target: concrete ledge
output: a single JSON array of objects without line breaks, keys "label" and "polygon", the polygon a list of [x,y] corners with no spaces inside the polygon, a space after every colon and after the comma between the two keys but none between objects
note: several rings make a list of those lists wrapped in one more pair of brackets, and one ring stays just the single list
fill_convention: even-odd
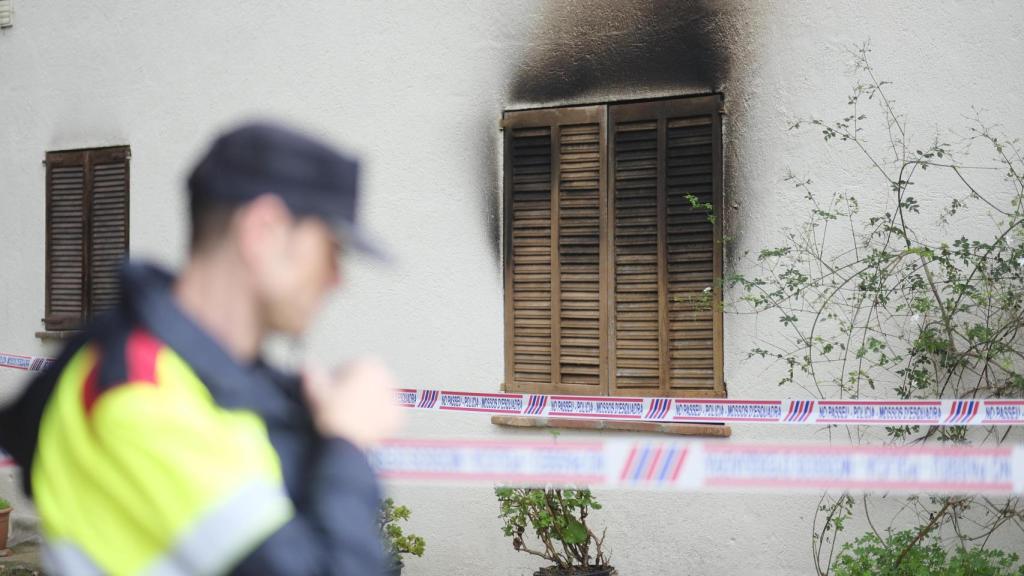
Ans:
[{"label": "concrete ledge", "polygon": [[61,341],[68,340],[78,335],[81,331],[77,330],[52,330],[54,331],[45,330],[43,331],[39,331],[35,333],[35,337],[41,340],[47,341],[48,340],[54,340]]},{"label": "concrete ledge", "polygon": [[493,425],[526,428],[550,428],[563,429],[623,431],[649,433],[660,433],[687,436],[716,437],[731,437],[731,427],[725,425],[661,423],[655,422],[628,422],[608,420],[572,419],[498,415],[490,417]]}]

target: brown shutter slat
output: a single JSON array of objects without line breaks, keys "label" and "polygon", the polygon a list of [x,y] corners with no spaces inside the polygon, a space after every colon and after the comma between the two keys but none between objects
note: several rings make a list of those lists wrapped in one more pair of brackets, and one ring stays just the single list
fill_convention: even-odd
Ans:
[{"label": "brown shutter slat", "polygon": [[511,214],[512,231],[511,235],[512,289],[511,293],[512,321],[512,382],[549,383],[551,378],[551,252],[550,129],[513,130],[510,140],[512,157],[510,166]]},{"label": "brown shutter slat", "polygon": [[668,101],[610,106],[612,207],[614,223],[613,329],[614,337],[612,388],[615,394],[724,395],[721,373],[721,312],[714,303],[721,300],[720,288],[713,279],[721,276],[720,226],[710,223],[707,210],[693,208],[687,195],[694,195],[700,203],[712,203],[720,214],[721,181],[718,97],[702,97]]},{"label": "brown shutter slat", "polygon": [[46,298],[44,324],[47,330],[58,330],[78,327],[85,313],[84,290],[84,260],[85,238],[84,198],[85,190],[85,158],[83,153],[58,153],[47,155],[47,167],[46,190],[47,197],[46,280]]},{"label": "brown shutter slat", "polygon": [[598,122],[584,124],[564,125],[559,127],[559,267],[560,313],[559,332],[560,383],[593,387],[593,393],[601,392],[599,368],[601,355],[600,276],[600,190],[601,130]]},{"label": "brown shutter slat", "polygon": [[659,367],[658,213],[657,209],[658,159],[658,128],[656,122],[642,121],[614,124],[613,192],[612,203],[613,208],[614,314],[612,323],[615,337],[614,362],[614,382],[617,389],[627,388],[657,390],[660,382]]},{"label": "brown shutter slat", "polygon": [[506,113],[503,123],[505,130],[506,255],[505,268],[506,296],[506,386],[509,390],[601,394],[608,393],[601,376],[605,345],[601,292],[602,220],[604,133],[604,106]]},{"label": "brown shutter slat", "polygon": [[119,271],[124,260],[127,256],[128,242],[128,218],[129,176],[128,153],[126,147],[90,151],[90,168],[92,179],[92,186],[89,197],[90,207],[89,285],[89,316],[101,313],[116,306],[120,291]]},{"label": "brown shutter slat", "polygon": [[671,160],[666,167],[668,217],[672,219],[668,231],[668,295],[670,301],[668,323],[669,335],[669,388],[674,389],[692,389],[713,390],[715,386],[714,361],[714,313],[709,309],[713,299],[703,291],[713,289],[714,268],[713,255],[715,238],[713,224],[708,220],[709,212],[702,208],[694,208],[687,195],[694,195],[700,203],[711,202],[714,177],[712,146],[712,119],[711,114],[668,121],[667,155]]}]

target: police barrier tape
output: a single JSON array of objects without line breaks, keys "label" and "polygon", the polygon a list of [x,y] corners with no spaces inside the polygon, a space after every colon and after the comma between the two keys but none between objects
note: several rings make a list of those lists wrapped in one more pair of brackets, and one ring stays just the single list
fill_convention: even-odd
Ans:
[{"label": "police barrier tape", "polygon": [[737,423],[810,424],[971,426],[1024,425],[1024,399],[934,400],[752,400],[684,398],[604,397],[532,394],[463,392],[427,389],[403,389],[396,391],[396,402],[407,408],[445,412],[468,412],[553,418],[608,419],[671,423]]},{"label": "police barrier tape", "polygon": [[[406,408],[442,412],[470,412],[497,415],[514,415],[550,418],[607,419],[671,423],[763,423],[796,425],[819,424],[896,426],[907,425],[946,426],[1009,426],[1024,425],[1024,399],[806,400],[752,400],[648,397],[600,397],[565,395],[466,392],[431,389],[401,389],[396,391],[396,401]],[[0,354],[0,366],[30,371],[42,371],[54,361],[50,358]]]},{"label": "police barrier tape", "polygon": [[978,447],[908,447],[784,445],[689,441],[545,441],[400,439],[387,441],[370,453],[370,461],[384,481],[424,484],[500,484],[522,486],[581,486],[610,489],[615,488],[690,491],[723,490],[813,491],[826,489],[859,492],[1024,494],[1024,446]]},{"label": "police barrier tape", "polygon": [[55,360],[51,358],[44,357],[26,356],[3,353],[0,353],[0,367],[4,367],[18,369],[28,371],[40,371],[44,370],[52,364]]},{"label": "police barrier tape", "polygon": [[781,491],[830,489],[858,492],[969,493],[1024,494],[1024,445],[987,448],[959,447],[888,447],[751,444],[692,441],[659,442],[616,440],[598,441],[391,440],[372,453],[371,460],[383,480],[423,483],[490,484],[533,486],[551,485],[688,491],[726,489],[755,489]]}]

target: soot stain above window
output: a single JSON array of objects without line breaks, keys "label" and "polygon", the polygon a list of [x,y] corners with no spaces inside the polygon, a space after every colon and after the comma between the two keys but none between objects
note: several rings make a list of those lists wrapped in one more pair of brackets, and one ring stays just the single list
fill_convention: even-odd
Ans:
[{"label": "soot stain above window", "polygon": [[598,0],[585,3],[566,2],[550,3],[533,32],[510,85],[509,100],[513,104],[527,103],[550,104],[612,97],[618,99],[640,98],[661,91],[713,92],[719,89],[727,74],[729,59],[722,32],[724,17],[719,3],[708,0],[684,4],[670,1]]}]

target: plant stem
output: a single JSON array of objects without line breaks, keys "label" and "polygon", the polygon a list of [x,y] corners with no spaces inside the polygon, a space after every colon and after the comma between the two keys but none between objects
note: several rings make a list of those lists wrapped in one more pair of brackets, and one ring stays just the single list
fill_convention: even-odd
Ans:
[{"label": "plant stem", "polygon": [[938,523],[945,513],[953,503],[953,499],[947,498],[942,508],[936,513],[933,516],[928,524],[922,528],[908,546],[904,548],[898,557],[893,567],[894,571],[899,566],[911,549],[919,543],[921,539],[925,537]]}]

